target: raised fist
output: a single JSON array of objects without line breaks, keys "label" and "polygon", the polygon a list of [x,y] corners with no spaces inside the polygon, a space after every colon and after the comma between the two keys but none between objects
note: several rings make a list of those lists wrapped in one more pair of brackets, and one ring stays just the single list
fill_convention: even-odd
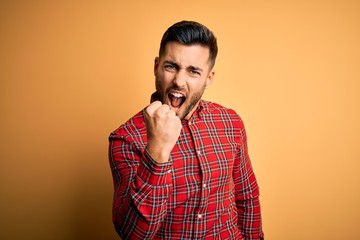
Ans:
[{"label": "raised fist", "polygon": [[168,162],[169,160],[170,154],[176,142],[179,137],[182,127],[181,121],[174,111],[167,105],[163,104],[159,101],[154,101],[148,106],[144,112],[147,134],[147,150],[150,155],[156,162],[161,163]]}]

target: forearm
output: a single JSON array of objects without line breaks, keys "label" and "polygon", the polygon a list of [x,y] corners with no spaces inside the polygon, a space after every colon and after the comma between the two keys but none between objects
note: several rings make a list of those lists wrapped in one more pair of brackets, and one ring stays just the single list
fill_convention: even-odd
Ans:
[{"label": "forearm", "polygon": [[[113,220],[117,231],[122,238],[127,239],[151,239],[156,233],[166,215],[166,201],[171,193],[172,189],[171,182],[170,163],[164,164],[158,164],[145,152],[141,155],[136,155],[133,150],[118,152],[113,155],[113,161],[117,164],[113,172],[115,192],[113,210]],[[131,151],[131,157],[129,154]]]},{"label": "forearm", "polygon": [[256,240],[263,239],[261,212],[259,198],[259,188],[251,163],[248,152],[246,132],[242,121],[240,119],[240,126],[238,136],[239,150],[235,160],[233,173],[235,188],[236,203],[238,211],[238,226],[245,240]]},{"label": "forearm", "polygon": [[237,201],[238,215],[238,226],[241,231],[242,235],[245,240],[260,240],[264,237],[262,229],[262,224],[260,204],[258,195],[256,196],[245,200]]}]

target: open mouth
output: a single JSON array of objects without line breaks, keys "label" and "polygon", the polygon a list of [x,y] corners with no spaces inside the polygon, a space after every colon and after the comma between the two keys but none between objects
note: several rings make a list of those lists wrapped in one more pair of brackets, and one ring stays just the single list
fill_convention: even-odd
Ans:
[{"label": "open mouth", "polygon": [[180,108],[181,106],[184,102],[186,98],[185,97],[183,94],[175,92],[172,92],[168,94],[168,97],[170,101],[171,106],[174,108]]}]

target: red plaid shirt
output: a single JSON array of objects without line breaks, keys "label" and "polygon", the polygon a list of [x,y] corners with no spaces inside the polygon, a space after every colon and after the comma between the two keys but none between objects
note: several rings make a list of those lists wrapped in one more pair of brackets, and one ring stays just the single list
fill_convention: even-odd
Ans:
[{"label": "red plaid shirt", "polygon": [[189,120],[182,120],[183,128],[179,138],[172,152],[168,163],[160,164],[156,163],[146,151],[146,129],[142,111],[137,114],[110,135],[109,157],[114,183],[113,220],[117,231],[122,238],[127,239],[263,239],[258,186],[251,165],[248,154],[246,135],[243,123],[238,115],[232,110],[223,107],[217,104],[201,100],[198,108]]}]

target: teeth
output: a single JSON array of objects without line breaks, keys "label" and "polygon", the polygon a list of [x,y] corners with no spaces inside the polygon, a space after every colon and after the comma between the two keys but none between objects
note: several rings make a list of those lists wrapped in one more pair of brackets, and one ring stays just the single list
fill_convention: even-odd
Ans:
[{"label": "teeth", "polygon": [[183,95],[179,93],[170,93],[175,97],[179,98],[183,97]]}]

